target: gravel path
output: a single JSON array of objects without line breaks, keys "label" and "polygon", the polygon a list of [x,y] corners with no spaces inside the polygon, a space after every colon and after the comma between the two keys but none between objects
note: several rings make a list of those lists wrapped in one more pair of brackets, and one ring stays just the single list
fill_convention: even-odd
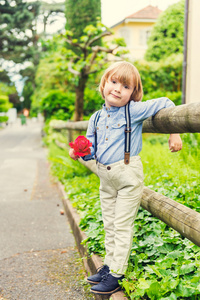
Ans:
[{"label": "gravel path", "polygon": [[81,300],[94,299],[92,294],[89,292],[90,286],[86,284],[85,278],[86,274],[71,231],[67,217],[60,213],[63,209],[62,199],[57,186],[49,174],[49,165],[46,156],[46,151],[42,148],[41,135],[42,124],[29,122],[26,126],[20,126],[19,122],[0,131],[0,244],[0,300],[59,300]]},{"label": "gravel path", "polygon": [[0,279],[0,300],[27,300],[29,299],[34,300],[60,300],[64,299],[75,300],[94,299],[92,295],[89,291],[89,285],[85,283],[85,278],[86,274],[83,270],[83,266],[79,255],[74,247],[72,247],[65,249],[53,250],[49,250],[37,252],[30,252],[16,255],[7,259],[0,261],[0,268],[1,272]]}]

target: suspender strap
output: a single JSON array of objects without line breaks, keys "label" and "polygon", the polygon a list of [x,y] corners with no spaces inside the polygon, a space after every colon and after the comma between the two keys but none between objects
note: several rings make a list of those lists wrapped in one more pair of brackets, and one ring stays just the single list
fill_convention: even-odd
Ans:
[{"label": "suspender strap", "polygon": [[130,112],[129,108],[130,104],[130,102],[128,102],[125,107],[125,116],[126,120],[125,135],[125,145],[124,162],[125,164],[129,164],[130,160],[130,151],[131,135],[131,127]]},{"label": "suspender strap", "polygon": [[97,125],[100,117],[101,111],[100,109],[99,112],[98,110],[95,116],[94,123],[94,135],[95,139],[94,146],[94,152],[95,158],[96,160],[97,145]]},{"label": "suspender strap", "polygon": [[[131,123],[129,105],[130,107],[130,102],[127,103],[125,107],[125,117],[126,121],[125,134],[125,139],[124,162],[125,164],[129,164],[130,160],[130,152],[131,134]],[[100,117],[101,111],[102,110],[98,110],[95,116],[94,123],[94,138],[95,136],[94,149],[95,158],[96,160],[97,144],[97,125]]]}]

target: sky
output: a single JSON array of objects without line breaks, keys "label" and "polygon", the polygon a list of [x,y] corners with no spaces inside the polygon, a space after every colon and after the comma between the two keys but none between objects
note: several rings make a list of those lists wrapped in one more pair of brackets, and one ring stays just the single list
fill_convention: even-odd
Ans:
[{"label": "sky", "polygon": [[102,6],[102,23],[109,27],[117,23],[122,20],[126,17],[145,7],[149,5],[156,6],[160,9],[165,10],[168,6],[178,2],[181,0],[127,0],[101,0]]},{"label": "sky", "polygon": [[[102,8],[102,23],[109,27],[119,22],[128,16],[149,5],[156,6],[160,9],[165,10],[168,6],[178,2],[181,0],[101,0]],[[65,19],[64,16],[59,18],[57,22],[54,23],[51,27],[47,27],[47,31],[52,33],[56,33],[59,30],[63,28],[65,23]],[[44,0],[49,3],[55,2],[59,2],[62,0]],[[33,1],[31,0],[26,0],[29,1]]]}]

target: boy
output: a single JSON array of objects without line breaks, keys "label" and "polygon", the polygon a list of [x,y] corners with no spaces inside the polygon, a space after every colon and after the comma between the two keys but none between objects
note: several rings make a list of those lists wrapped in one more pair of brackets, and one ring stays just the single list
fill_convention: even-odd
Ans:
[{"label": "boy", "polygon": [[[120,289],[119,283],[124,277],[127,266],[132,244],[134,221],[138,211],[143,190],[143,170],[141,160],[139,154],[142,148],[142,124],[145,119],[156,114],[161,109],[174,106],[174,103],[167,98],[162,98],[141,102],[143,94],[142,84],[138,70],[130,63],[124,61],[115,63],[108,68],[102,77],[99,89],[105,101],[96,126],[95,125],[97,112],[91,116],[86,136],[92,142],[91,155],[87,155],[82,159],[86,160],[93,159],[95,155],[100,183],[100,197],[105,233],[105,243],[106,253],[104,264],[96,274],[87,278],[88,282],[95,285],[91,288],[91,292],[98,294],[112,294]],[[171,134],[169,140],[169,148],[173,153],[182,149],[182,143],[179,134]],[[75,155],[73,148],[69,152],[71,158],[75,160],[80,157]]]}]

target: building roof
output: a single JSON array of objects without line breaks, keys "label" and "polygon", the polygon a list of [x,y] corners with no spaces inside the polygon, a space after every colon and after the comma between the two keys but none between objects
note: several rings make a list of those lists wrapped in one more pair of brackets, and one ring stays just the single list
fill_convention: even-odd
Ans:
[{"label": "building roof", "polygon": [[160,14],[162,11],[157,7],[151,6],[153,5],[148,5],[148,6],[140,10],[135,13],[132,14],[125,18],[126,19],[157,19]]},{"label": "building roof", "polygon": [[155,22],[159,15],[161,14],[162,10],[161,10],[157,7],[150,5],[148,5],[148,6],[128,16],[124,19],[116,24],[110,27],[112,28],[120,24],[125,22],[126,23],[131,21],[134,22],[139,21],[137,22],[147,21],[147,20],[151,22]]}]

